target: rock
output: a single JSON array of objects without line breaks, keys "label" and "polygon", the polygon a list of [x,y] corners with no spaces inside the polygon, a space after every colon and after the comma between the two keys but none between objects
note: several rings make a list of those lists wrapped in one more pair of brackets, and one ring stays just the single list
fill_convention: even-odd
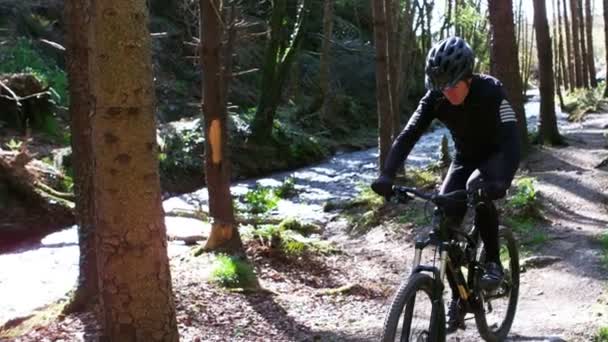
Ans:
[{"label": "rock", "polygon": [[542,268],[550,265],[554,263],[562,260],[562,258],[561,257],[551,256],[533,256],[523,259],[521,262],[521,266],[525,268]]}]

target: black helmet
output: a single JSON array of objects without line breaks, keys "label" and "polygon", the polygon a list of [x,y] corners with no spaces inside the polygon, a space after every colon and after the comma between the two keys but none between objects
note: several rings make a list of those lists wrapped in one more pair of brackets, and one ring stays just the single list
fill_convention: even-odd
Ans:
[{"label": "black helmet", "polygon": [[474,53],[468,44],[461,37],[449,37],[439,42],[432,47],[429,52],[426,60],[425,75],[426,73],[425,82],[426,88],[430,90],[441,90],[446,87],[454,86],[457,82],[464,79],[472,74],[474,65]]}]

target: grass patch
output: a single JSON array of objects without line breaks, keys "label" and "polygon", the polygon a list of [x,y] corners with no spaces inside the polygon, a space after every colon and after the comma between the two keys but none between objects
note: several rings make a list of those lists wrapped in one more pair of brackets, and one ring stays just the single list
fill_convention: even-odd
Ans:
[{"label": "grass patch", "polygon": [[536,181],[534,178],[528,177],[519,178],[515,183],[515,190],[508,198],[506,203],[507,207],[515,212],[516,216],[531,217],[540,217],[540,211],[539,213],[540,205],[538,193],[535,187]]},{"label": "grass patch", "polygon": [[366,232],[371,228],[379,224],[381,218],[380,209],[385,205],[385,199],[381,196],[377,195],[368,185],[359,185],[360,190],[356,198],[350,201],[348,201],[342,206],[346,209],[345,214],[346,218],[349,223],[350,231],[352,233],[362,234]]},{"label": "grass patch", "polygon": [[406,185],[413,187],[420,188],[424,189],[433,188],[440,182],[440,176],[437,167],[433,167],[429,168],[417,168],[409,169],[406,173],[406,177],[405,181]]},{"label": "grass patch", "polygon": [[13,340],[37,328],[47,326],[58,319],[61,314],[67,302],[62,301],[52,304],[51,304],[39,309],[27,316],[10,320],[0,327],[0,340],[6,339]]},{"label": "grass patch", "polygon": [[297,195],[297,191],[295,187],[295,179],[292,177],[287,177],[281,184],[281,185],[273,190],[275,195],[280,198],[285,199],[293,197]]},{"label": "grass patch", "polygon": [[414,208],[412,207],[407,209],[403,214],[397,217],[397,223],[403,224],[412,223],[417,226],[421,226],[428,223],[427,217],[424,211],[420,208]]},{"label": "grass patch", "polygon": [[211,281],[225,288],[246,288],[255,287],[256,281],[255,273],[251,265],[238,257],[221,254],[216,257],[211,274]]},{"label": "grass patch", "polygon": [[506,200],[505,208],[504,221],[516,234],[520,243],[524,253],[532,248],[543,244],[548,240],[548,236],[546,232],[538,228],[543,221],[543,217],[540,208],[540,203],[539,194],[536,188],[536,179],[529,177],[524,177],[519,179],[515,183],[515,189]]},{"label": "grass patch", "polygon": [[270,187],[264,187],[257,184],[254,188],[248,191],[243,197],[243,201],[245,204],[245,210],[252,214],[263,214],[270,211],[274,209],[278,206],[279,197],[275,193]]},{"label": "grass patch", "polygon": [[283,256],[295,258],[313,254],[329,254],[337,251],[335,247],[329,242],[321,240],[318,235],[320,228],[316,225],[304,223],[291,218],[283,220],[279,225],[265,225],[243,232],[243,239],[257,241],[262,248],[271,254],[276,253]]},{"label": "grass patch", "polygon": [[594,339],[595,342],[608,342],[608,327],[603,327],[599,329]]}]

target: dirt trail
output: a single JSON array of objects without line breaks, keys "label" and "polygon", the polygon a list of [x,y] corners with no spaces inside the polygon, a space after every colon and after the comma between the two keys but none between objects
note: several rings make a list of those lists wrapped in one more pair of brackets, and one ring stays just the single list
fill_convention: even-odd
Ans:
[{"label": "dirt trail", "polygon": [[608,307],[606,303],[608,273],[602,261],[602,249],[596,238],[608,231],[607,191],[608,187],[608,172],[604,169],[595,168],[603,159],[608,158],[607,141],[603,134],[608,121],[608,116],[604,114],[592,114],[581,124],[572,124],[561,128],[570,146],[563,148],[538,148],[530,155],[526,166],[530,175],[537,179],[545,214],[550,221],[543,229],[549,238],[535,254],[540,255],[559,256],[562,260],[544,268],[527,270],[522,276],[520,303],[512,330],[514,340],[545,340],[556,336],[568,341],[591,341],[600,326],[608,326]]}]

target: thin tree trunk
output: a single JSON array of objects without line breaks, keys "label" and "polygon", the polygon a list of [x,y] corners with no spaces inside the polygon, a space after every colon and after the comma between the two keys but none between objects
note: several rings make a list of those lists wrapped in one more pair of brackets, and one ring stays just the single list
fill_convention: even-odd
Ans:
[{"label": "thin tree trunk", "polygon": [[445,10],[444,21],[442,25],[440,39],[443,39],[450,35],[449,30],[452,23],[451,13],[452,11],[452,0],[445,0]]},{"label": "thin tree trunk", "polygon": [[376,90],[379,136],[379,168],[382,169],[390,148],[391,142],[391,128],[392,124],[391,117],[392,103],[389,76],[387,34],[385,4],[384,0],[372,0],[372,10],[374,25],[374,39],[376,55]]},{"label": "thin tree trunk", "polygon": [[95,216],[93,178],[93,163],[90,114],[91,106],[90,98],[88,65],[89,61],[87,31],[83,29],[87,25],[86,20],[89,10],[89,2],[74,0],[66,0],[64,6],[66,53],[66,64],[68,72],[70,99],[70,123],[72,155],[75,188],[79,246],[80,253],[79,262],[79,275],[76,289],[70,303],[64,310],[66,314],[85,310],[92,304],[96,303],[99,294],[95,242]]},{"label": "thin tree trunk", "polygon": [[557,24],[559,40],[558,42],[559,46],[558,48],[559,54],[559,62],[561,73],[562,78],[561,78],[563,86],[566,90],[570,89],[570,81],[568,68],[566,63],[566,59],[570,59],[565,57],[564,44],[563,45],[564,37],[563,32],[562,15],[560,5],[561,0],[557,0],[556,7],[557,18],[558,22]]},{"label": "thin tree trunk", "polygon": [[[606,66],[604,76],[604,77],[607,83],[608,81],[608,27],[608,0],[604,0],[603,3],[603,16],[604,22],[605,54],[605,64]],[[608,97],[608,86],[605,86],[603,97]]]},{"label": "thin tree trunk", "polygon": [[582,68],[582,77],[583,85],[586,89],[590,88],[589,77],[588,52],[587,47],[585,25],[585,19],[583,13],[584,12],[583,5],[583,0],[578,0],[578,7],[577,5],[578,12],[579,33],[580,41],[580,46],[581,54],[582,62],[581,60]]},{"label": "thin tree trunk", "polygon": [[557,11],[558,13],[557,4],[557,0],[552,0],[553,18],[553,41],[552,45],[553,49],[553,64],[555,68],[554,77],[556,93],[557,93],[560,105],[560,108],[564,108],[564,102],[561,90],[561,74],[559,54],[558,34],[558,30]]},{"label": "thin tree trunk", "polygon": [[460,12],[462,6],[461,1],[462,0],[454,0],[454,19],[455,35],[458,36],[462,37],[462,27],[459,20]]},{"label": "thin tree trunk", "polygon": [[567,5],[567,0],[563,0],[563,5],[564,25],[566,37],[566,43],[567,57],[566,59],[568,67],[568,72],[570,85],[569,88],[571,91],[577,88],[576,76],[575,55],[571,33],[571,28],[570,23],[568,19],[568,14],[569,8]]},{"label": "thin tree trunk", "polygon": [[522,34],[523,30],[522,19],[522,4],[523,0],[520,0],[519,3],[517,13],[517,45],[520,52],[524,50],[526,49],[522,49]]},{"label": "thin tree trunk", "polygon": [[586,4],[585,8],[586,12],[586,26],[587,46],[588,66],[590,83],[591,87],[595,88],[597,87],[596,70],[595,64],[592,32],[593,30],[593,18],[591,5],[591,0],[586,0]]},{"label": "thin tree trunk", "polygon": [[323,27],[323,31],[324,31],[322,44],[320,62],[320,80],[321,98],[323,99],[322,110],[322,114],[323,120],[327,121],[331,115],[331,105],[330,84],[330,80],[329,73],[330,75],[331,56],[330,52],[333,27],[333,14],[334,0],[324,0]]},{"label": "thin tree trunk", "polygon": [[[203,102],[202,106],[205,125],[205,174],[209,195],[209,213],[212,220],[211,233],[205,245],[205,250],[224,251],[234,253],[242,252],[242,243],[236,226],[232,198],[230,191],[231,167],[231,161],[227,156],[228,138],[226,98],[228,80],[226,72],[230,70],[231,63],[232,47],[234,43],[234,31],[228,32],[229,36],[227,45],[222,47],[222,38],[225,34],[222,26],[224,21],[221,15],[220,0],[200,0],[201,34],[201,65],[205,71],[203,75]],[[234,17],[229,24],[234,25]]]},{"label": "thin tree trunk", "polygon": [[545,4],[545,0],[533,0],[534,10],[534,19],[536,34],[537,50],[539,65],[540,92],[541,100],[539,122],[539,143],[559,144],[562,142],[558,131],[554,99],[555,91],[554,91],[551,42],[548,25]]},{"label": "thin tree trunk", "polygon": [[391,140],[394,140],[400,132],[401,83],[403,74],[402,71],[402,59],[404,43],[402,37],[402,27],[404,22],[400,1],[396,0],[385,0],[388,9],[387,14],[387,22],[389,30],[389,39],[388,43],[389,59],[389,76],[392,108],[391,113],[392,120],[391,129]]},{"label": "thin tree trunk", "polygon": [[166,234],[160,188],[156,134],[154,88],[148,10],[145,0],[93,0],[89,23],[89,68],[93,110],[90,116],[93,142],[97,251],[100,292],[103,314],[101,318],[104,334],[103,341],[179,341],[167,251]]},{"label": "thin tree trunk", "polygon": [[396,57],[395,52],[396,52],[394,44],[396,43],[394,35],[395,25],[393,16],[395,9],[393,5],[393,0],[383,0],[384,4],[386,31],[387,61],[388,74],[387,74],[389,91],[390,93],[391,105],[388,118],[390,127],[390,139],[392,142],[396,135],[397,130],[394,126],[394,119],[396,114],[395,110],[396,102],[398,104],[398,100],[395,96],[396,75],[396,68],[395,61]]},{"label": "thin tree trunk", "polygon": [[426,44],[425,51],[426,51],[430,50],[432,41],[431,42],[432,36],[431,26],[432,20],[432,13],[434,2],[429,2],[428,0],[424,0],[424,2],[425,12],[427,17],[425,23],[426,21],[426,34],[425,36],[426,40]]},{"label": "thin tree trunk", "polygon": [[270,34],[265,53],[265,59],[262,73],[261,92],[255,116],[252,125],[252,138],[257,142],[263,143],[270,141],[274,119],[279,103],[284,85],[295,58],[304,33],[303,26],[309,0],[302,0],[291,37],[291,41],[287,44],[283,36],[284,22],[287,15],[287,0],[274,0],[270,23]]},{"label": "thin tree trunk", "polygon": [[583,74],[582,55],[580,49],[579,29],[578,16],[578,0],[570,0],[571,19],[572,29],[571,28],[572,36],[572,47],[573,45],[575,71],[576,87],[581,89],[583,86]]},{"label": "thin tree trunk", "polygon": [[521,143],[521,149],[522,155],[526,155],[528,148],[528,135],[524,105],[523,92],[521,88],[522,83],[520,77],[518,55],[519,57],[518,48],[516,43],[512,1],[510,0],[504,0],[500,1],[493,1],[488,4],[491,33],[491,73],[503,82],[507,93],[507,97],[513,108],[516,114]]},{"label": "thin tree trunk", "polygon": [[532,60],[534,48],[534,43],[536,35],[535,30],[534,24],[533,22],[532,27],[532,28],[529,33],[530,35],[529,40],[529,44],[527,52],[526,74],[525,85],[526,85],[526,89],[524,89],[524,93],[526,93],[531,73],[532,64]]}]

